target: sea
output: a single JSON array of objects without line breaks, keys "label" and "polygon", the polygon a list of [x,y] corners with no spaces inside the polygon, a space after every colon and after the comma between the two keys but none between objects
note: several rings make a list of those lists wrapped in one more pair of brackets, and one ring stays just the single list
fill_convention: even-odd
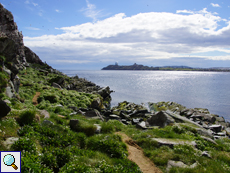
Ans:
[{"label": "sea", "polygon": [[102,87],[109,86],[111,90],[116,91],[111,93],[112,99],[111,106],[116,106],[120,102],[126,101],[146,105],[149,101],[154,103],[164,101],[171,101],[176,102],[188,108],[207,108],[210,113],[219,115],[224,117],[226,121],[230,121],[230,72],[203,72],[181,71],[121,71],[113,70],[85,71],[63,70],[61,71],[69,76],[79,75],[79,77],[84,78]]}]

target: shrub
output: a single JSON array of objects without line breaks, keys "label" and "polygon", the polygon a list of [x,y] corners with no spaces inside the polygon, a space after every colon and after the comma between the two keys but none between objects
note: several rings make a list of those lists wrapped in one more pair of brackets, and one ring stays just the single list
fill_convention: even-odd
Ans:
[{"label": "shrub", "polygon": [[29,125],[33,123],[35,119],[35,117],[36,111],[32,109],[28,109],[30,110],[26,110],[22,112],[19,116],[19,123],[21,126],[25,125]]},{"label": "shrub", "polygon": [[120,141],[120,136],[116,135],[110,135],[112,136],[106,135],[108,136],[94,136],[90,138],[89,139],[87,143],[87,147],[88,149],[97,150],[103,152],[107,154],[112,158],[126,158],[128,153],[127,154],[127,149],[125,144]]},{"label": "shrub", "polygon": [[79,122],[74,129],[76,132],[82,132],[86,134],[87,136],[91,136],[95,134],[96,128],[96,126],[85,121],[79,121]]},{"label": "shrub", "polygon": [[36,154],[37,153],[36,150],[36,146],[35,142],[28,138],[24,137],[23,138],[19,138],[19,140],[14,143],[11,147],[12,150],[17,151],[26,151],[32,154]]},{"label": "shrub", "polygon": [[112,123],[104,122],[103,121],[101,128],[101,133],[111,133],[115,132],[115,128],[113,124]]},{"label": "shrub", "polygon": [[70,161],[71,157],[71,153],[67,149],[63,149],[52,147],[47,148],[43,149],[43,154],[41,158],[41,163],[45,165],[52,169],[53,169],[54,172],[56,172],[63,166]]},{"label": "shrub", "polygon": [[53,171],[51,169],[44,167],[45,166],[41,164],[40,157],[37,155],[32,154],[27,152],[23,152],[22,154],[21,163],[21,171],[23,172],[27,172],[44,173],[52,173]]}]

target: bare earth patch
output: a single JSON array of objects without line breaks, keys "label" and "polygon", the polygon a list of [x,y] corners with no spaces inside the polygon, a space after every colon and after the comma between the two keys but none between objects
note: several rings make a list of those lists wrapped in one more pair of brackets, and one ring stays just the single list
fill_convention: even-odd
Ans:
[{"label": "bare earth patch", "polygon": [[35,96],[33,97],[32,102],[35,106],[39,104],[38,103],[37,100],[41,93],[40,92],[36,92]]},{"label": "bare earth patch", "polygon": [[139,167],[143,173],[162,173],[162,171],[154,165],[154,164],[150,159],[145,156],[141,148],[130,138],[125,134],[121,132],[117,132],[116,134],[120,135],[122,137],[122,141],[126,143],[128,148],[128,152],[129,154],[128,159],[136,163]]}]

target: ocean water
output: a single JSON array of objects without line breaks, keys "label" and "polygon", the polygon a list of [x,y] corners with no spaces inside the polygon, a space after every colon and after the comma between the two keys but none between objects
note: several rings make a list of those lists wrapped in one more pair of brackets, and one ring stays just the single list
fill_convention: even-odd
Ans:
[{"label": "ocean water", "polygon": [[230,121],[230,92],[229,88],[230,84],[230,73],[226,72],[197,72],[175,71],[101,71],[77,71],[63,70],[63,72],[69,76],[73,76],[77,75],[88,80],[93,82],[102,87],[108,86],[116,92],[111,94],[112,98],[112,106],[116,105],[124,100],[138,104],[150,102],[173,101],[183,105],[189,108],[207,108],[212,114],[216,114],[224,117],[228,121]]}]

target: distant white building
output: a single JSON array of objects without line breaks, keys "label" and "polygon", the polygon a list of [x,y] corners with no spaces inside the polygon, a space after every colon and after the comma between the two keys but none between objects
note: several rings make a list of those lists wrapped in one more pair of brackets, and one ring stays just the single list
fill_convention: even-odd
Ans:
[{"label": "distant white building", "polygon": [[118,66],[118,62],[115,62],[115,65]]}]

